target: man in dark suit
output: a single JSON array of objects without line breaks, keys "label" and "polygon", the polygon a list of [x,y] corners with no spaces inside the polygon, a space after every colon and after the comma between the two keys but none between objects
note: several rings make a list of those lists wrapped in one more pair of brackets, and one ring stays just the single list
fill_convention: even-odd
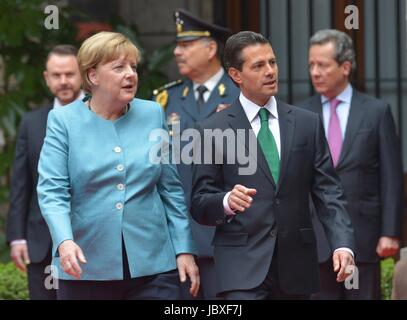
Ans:
[{"label": "man in dark suit", "polygon": [[55,290],[45,288],[45,284],[49,283],[50,269],[45,268],[51,264],[51,240],[48,228],[42,217],[38,204],[36,188],[38,180],[37,166],[40,153],[45,135],[48,112],[53,108],[65,105],[79,98],[81,94],[81,80],[76,58],[77,51],[75,47],[68,45],[58,45],[52,49],[46,60],[44,77],[48,87],[55,97],[53,106],[48,106],[26,113],[22,118],[16,143],[15,158],[13,164],[10,200],[10,208],[7,221],[7,239],[11,247],[11,257],[16,266],[24,272],[28,270],[28,283],[30,299],[56,299]]},{"label": "man in dark suit", "polygon": [[[317,115],[284,103],[275,99],[278,89],[278,69],[271,43],[261,35],[247,30],[229,37],[225,46],[225,64],[230,76],[241,89],[239,99],[229,108],[196,126],[201,134],[201,154],[205,160],[200,159],[196,151],[193,168],[192,215],[201,224],[217,226],[213,242],[218,293],[228,299],[305,299],[319,288],[317,250],[309,210],[309,193],[315,202],[318,214],[327,232],[333,251],[333,268],[337,273],[337,281],[343,281],[351,272],[353,264],[353,233],[339,180],[334,171],[320,120]],[[229,137],[229,141],[215,135],[222,133]],[[248,163],[242,163],[243,153],[248,156]],[[213,132],[216,139],[206,139]]]},{"label": "man in dark suit", "polygon": [[[206,22],[192,15],[184,10],[180,9],[175,12],[175,20],[177,32],[176,37],[177,44],[174,50],[174,54],[180,74],[186,78],[171,83],[155,91],[155,100],[163,105],[167,117],[169,128],[174,140],[179,138],[188,129],[194,128],[196,123],[229,106],[238,96],[239,91],[222,67],[221,59],[225,40],[230,33],[230,30]],[[199,299],[216,299],[216,285],[214,271],[212,240],[215,228],[200,225],[191,219],[191,225],[194,238],[198,246],[199,255],[196,260],[200,271],[201,286]],[[181,160],[177,167],[184,189],[187,204],[190,208],[190,200],[192,175],[190,162]],[[183,299],[189,299],[189,284],[183,286]],[[183,149],[191,141],[182,139],[178,152]],[[176,150],[176,142],[173,146]]]},{"label": "man in dark suit", "polygon": [[350,85],[350,78],[356,67],[354,50],[351,38],[344,33],[336,30],[323,30],[318,32],[310,39],[309,62],[311,79],[314,87],[318,94],[300,105],[318,114],[323,122],[336,171],[340,178],[348,204],[348,210],[355,232],[355,257],[358,270],[359,290],[346,290],[344,286],[335,282],[335,277],[330,268],[331,248],[317,219],[313,219],[317,232],[322,289],[315,297],[322,299],[380,299],[380,258],[392,256],[398,252],[401,233],[403,174],[399,143],[390,107],[386,103],[357,91]]}]

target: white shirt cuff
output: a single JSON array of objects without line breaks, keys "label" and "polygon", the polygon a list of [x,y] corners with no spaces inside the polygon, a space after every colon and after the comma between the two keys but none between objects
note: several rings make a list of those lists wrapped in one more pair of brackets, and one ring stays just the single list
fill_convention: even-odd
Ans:
[{"label": "white shirt cuff", "polygon": [[237,214],[229,207],[228,203],[228,199],[231,192],[229,192],[224,196],[223,201],[223,203],[224,211],[227,216],[234,216]]},{"label": "white shirt cuff", "polygon": [[22,244],[27,244],[27,241],[24,239],[17,239],[19,240],[14,240],[10,242],[10,246],[12,246]]},{"label": "white shirt cuff", "polygon": [[352,250],[346,247],[342,247],[338,248],[334,250],[334,255],[337,251],[341,250],[349,252],[352,256],[354,259],[354,254]]}]

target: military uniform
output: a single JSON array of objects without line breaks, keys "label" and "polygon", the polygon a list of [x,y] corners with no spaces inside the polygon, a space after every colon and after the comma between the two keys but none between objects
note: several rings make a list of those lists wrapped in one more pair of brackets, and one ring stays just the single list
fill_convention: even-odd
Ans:
[{"label": "military uniform", "polygon": [[[211,93],[210,97],[205,103],[201,113],[199,111],[193,90],[193,84],[191,80],[187,79],[174,81],[163,87],[154,91],[154,100],[160,103],[164,108],[170,133],[175,125],[179,125],[180,133],[187,129],[195,127],[196,122],[202,121],[213,114],[226,108],[237,99],[240,91],[225,72],[220,80]],[[187,202],[189,206],[190,199],[192,176],[190,165],[185,165],[181,163],[178,168],[184,187]],[[210,242],[205,245],[200,245],[198,242],[198,246],[202,248],[201,254],[211,256]],[[181,150],[189,142],[181,141]],[[205,229],[210,227],[201,226]]]}]

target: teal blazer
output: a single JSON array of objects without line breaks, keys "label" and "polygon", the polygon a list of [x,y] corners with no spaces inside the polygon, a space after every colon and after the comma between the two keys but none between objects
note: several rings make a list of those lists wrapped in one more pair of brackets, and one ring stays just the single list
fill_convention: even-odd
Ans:
[{"label": "teal blazer", "polygon": [[[62,271],[57,249],[63,240],[72,239],[81,247],[87,260],[82,266],[81,280],[123,280],[122,237],[128,258],[131,277],[138,277],[165,272],[176,268],[176,255],[183,253],[196,254],[190,228],[184,194],[175,166],[165,161],[151,161],[150,153],[163,157],[171,153],[171,145],[166,144],[167,138],[155,140],[150,137],[151,133],[167,131],[162,109],[158,103],[135,98],[130,104],[130,109],[126,114],[114,121],[107,120],[90,111],[84,102],[76,101],[65,107],[52,110],[48,117],[47,130],[38,166],[39,178],[37,189],[40,208],[50,230],[53,242],[53,263],[56,277],[62,279],[75,279]],[[156,151],[162,146],[167,146],[161,153]]]}]

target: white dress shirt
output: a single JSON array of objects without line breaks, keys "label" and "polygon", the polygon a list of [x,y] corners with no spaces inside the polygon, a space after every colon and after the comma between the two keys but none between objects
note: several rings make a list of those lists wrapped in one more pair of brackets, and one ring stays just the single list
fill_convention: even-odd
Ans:
[{"label": "white dress shirt", "polygon": [[[54,98],[53,109],[59,108],[57,107],[61,107],[63,106],[60,101],[57,97]],[[76,100],[80,99],[81,101],[85,96],[85,95],[83,91],[84,90],[81,90],[79,95],[77,99],[74,100]]]},{"label": "white dress shirt", "polygon": [[204,101],[207,102],[212,92],[224,74],[224,69],[220,68],[218,72],[217,72],[209,79],[205,82],[201,84],[195,83],[194,81],[193,86],[193,88],[196,101],[197,99],[198,101],[199,94],[197,90],[197,89],[200,85],[204,85],[207,89],[203,94]]},{"label": "white dress shirt", "polygon": [[[262,107],[266,108],[270,112],[269,119],[269,127],[273,135],[277,148],[279,157],[281,160],[281,148],[280,131],[278,117],[277,104],[276,100],[273,95],[267,102],[264,106],[260,106],[256,104],[248,99],[240,92],[239,100],[243,108],[247,118],[255,134],[256,138],[260,130],[261,124],[259,112]],[[226,215],[235,215],[236,213],[229,207],[228,202],[228,198],[231,192],[228,192],[225,196],[223,200],[223,204]]]}]

